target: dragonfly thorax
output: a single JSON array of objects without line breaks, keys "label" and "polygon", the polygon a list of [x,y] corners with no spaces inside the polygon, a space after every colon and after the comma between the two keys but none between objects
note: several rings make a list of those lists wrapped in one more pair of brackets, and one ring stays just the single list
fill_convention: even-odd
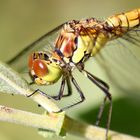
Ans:
[{"label": "dragonfly thorax", "polygon": [[[89,57],[95,55],[104,45],[108,40],[108,34],[106,34],[106,30],[104,30],[104,27],[101,22],[92,18],[88,20],[76,21],[72,21],[65,24],[56,40],[55,44],[55,48],[59,50],[65,58],[66,59],[70,60],[72,63],[76,64],[86,59],[88,55]],[[68,60],[67,63],[69,63]]]}]

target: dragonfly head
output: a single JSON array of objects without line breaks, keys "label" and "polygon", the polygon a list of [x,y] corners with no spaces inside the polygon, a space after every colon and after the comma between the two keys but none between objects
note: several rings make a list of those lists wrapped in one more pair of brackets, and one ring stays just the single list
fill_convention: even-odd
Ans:
[{"label": "dragonfly head", "polygon": [[42,85],[46,84],[50,84],[54,83],[58,81],[62,74],[62,70],[60,66],[54,61],[50,60],[49,56],[47,59],[42,59],[38,57],[40,57],[39,53],[34,53],[30,55],[28,63],[29,71],[32,78],[35,82],[37,84]]}]

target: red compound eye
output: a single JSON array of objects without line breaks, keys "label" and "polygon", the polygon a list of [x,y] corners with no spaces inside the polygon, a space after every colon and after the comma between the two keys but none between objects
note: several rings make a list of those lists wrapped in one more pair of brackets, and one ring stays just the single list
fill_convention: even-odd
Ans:
[{"label": "red compound eye", "polygon": [[42,60],[36,59],[33,64],[33,69],[35,73],[35,75],[39,76],[37,77],[42,77],[46,75],[48,73],[48,69],[47,66]]}]

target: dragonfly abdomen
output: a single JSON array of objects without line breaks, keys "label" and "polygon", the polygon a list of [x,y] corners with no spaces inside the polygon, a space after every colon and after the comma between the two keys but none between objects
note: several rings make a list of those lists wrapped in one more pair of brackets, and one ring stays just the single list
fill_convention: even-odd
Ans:
[{"label": "dragonfly abdomen", "polygon": [[124,34],[126,32],[140,25],[140,8],[138,9],[137,9],[127,12],[111,16],[112,17],[106,18],[108,19],[104,22],[108,25],[105,26],[109,29],[110,29],[111,32],[118,36],[120,36]]}]

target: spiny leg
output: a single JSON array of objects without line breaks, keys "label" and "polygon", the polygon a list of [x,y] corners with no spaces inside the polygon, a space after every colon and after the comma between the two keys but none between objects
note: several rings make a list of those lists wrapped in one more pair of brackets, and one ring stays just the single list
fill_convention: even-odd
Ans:
[{"label": "spiny leg", "polygon": [[[106,101],[106,98],[108,98],[110,103],[109,109],[107,122],[107,126],[105,127],[107,127],[106,132],[106,140],[108,139],[108,133],[110,125],[112,110],[112,98],[110,93],[109,92],[109,86],[104,82],[87,71],[86,70],[82,70],[82,72],[84,72],[89,80],[90,80],[96,85],[104,92],[106,96],[104,102]],[[99,120],[98,125],[101,119],[104,108],[104,104],[103,107],[100,107],[99,116],[98,115],[99,119],[98,117]]]},{"label": "spiny leg", "polygon": [[69,93],[62,96],[65,97],[72,95],[72,91],[71,82],[69,77],[66,77],[66,81],[68,92]]},{"label": "spiny leg", "polygon": [[[67,97],[71,95],[72,95],[72,91],[70,79],[67,75],[65,78],[67,86],[68,91],[67,92],[69,93],[65,94],[61,93],[63,92],[58,92],[62,94],[60,96],[62,97],[57,97],[60,95],[56,96],[52,96],[53,99],[58,100],[59,100],[63,97]],[[63,79],[61,85],[62,86],[63,85],[64,87],[63,83],[64,85]],[[60,89],[61,89],[61,88],[60,87]],[[64,89],[63,88],[63,90],[64,90]]]},{"label": "spiny leg", "polygon": [[53,98],[55,100],[60,100],[63,96],[65,85],[65,77],[63,75],[62,80],[59,92],[60,93],[56,96],[51,96],[51,98]]},{"label": "spiny leg", "polygon": [[[106,89],[109,90],[109,85],[105,82],[94,75],[83,69],[81,72],[85,72],[88,78],[93,82],[94,82],[94,84],[98,85],[97,84],[99,84]],[[90,78],[92,78],[93,79],[93,81]],[[98,83],[97,82],[98,82]],[[97,84],[96,83],[97,83]],[[99,86],[98,87],[99,87]]]},{"label": "spiny leg", "polygon": [[43,95],[49,98],[49,99],[52,98],[52,97],[39,89],[36,89],[34,92],[28,95],[25,96],[30,97],[32,96],[36,93],[38,92]]},{"label": "spiny leg", "polygon": [[99,111],[97,117],[97,119],[95,125],[98,126],[101,120],[103,113],[105,105],[107,98],[107,97],[106,95],[103,102],[100,106]]},{"label": "spiny leg", "polygon": [[[42,91],[38,89],[34,91],[34,92],[29,95],[26,96],[29,97],[30,97],[34,94],[38,92],[48,97],[49,98],[56,100],[59,100],[63,97],[70,96],[72,93],[71,85],[69,77],[66,77],[66,79],[63,75],[61,85],[59,92],[60,93],[56,96],[51,96]],[[65,80],[66,80],[68,89],[68,94],[64,95],[63,96],[65,84]],[[31,82],[30,85],[34,84],[34,82]]]},{"label": "spiny leg", "polygon": [[[100,106],[99,111],[97,117],[96,123],[94,123],[98,126],[101,120],[103,113],[105,105],[107,98],[107,97],[106,95],[103,102]],[[82,71],[84,71],[90,75],[91,77],[97,81],[99,82],[97,83],[100,83],[103,87],[104,85],[104,89],[105,87],[108,91],[109,89],[109,85],[97,77],[85,70]]]},{"label": "spiny leg", "polygon": [[[64,76],[63,76],[60,89],[59,92],[60,93],[56,96],[51,96],[47,95],[49,97],[54,99],[55,100],[60,100],[62,97],[66,97],[71,95],[72,93],[71,83],[70,82],[69,77],[66,77],[66,81],[68,89],[68,94],[64,95],[63,95],[65,84],[65,80]],[[32,96],[34,94],[38,91],[42,94],[43,93],[45,95],[47,94],[42,91],[38,89],[36,90],[31,94],[27,96],[29,97]],[[34,80],[33,82],[30,82],[29,85],[35,84]]]},{"label": "spiny leg", "polygon": [[[27,97],[31,97],[32,96],[36,93],[38,92],[43,95],[49,98],[49,99],[60,100],[62,98],[64,90],[65,84],[65,80],[64,75],[62,79],[61,85],[58,96],[51,96],[47,94],[39,89],[37,89],[32,93],[29,95],[27,95]],[[40,107],[39,103],[38,106]],[[34,82],[30,83],[33,84],[33,83]]]},{"label": "spiny leg", "polygon": [[[50,99],[51,98],[52,98],[50,95],[47,94],[39,89],[37,89],[34,92],[28,95],[25,96],[30,97],[33,96],[33,95],[38,92],[43,95]],[[38,107],[41,107],[41,105],[40,104],[38,104]],[[31,84],[34,84],[34,82],[32,82]],[[29,83],[30,84],[30,83]]]},{"label": "spiny leg", "polygon": [[71,80],[76,89],[80,95],[81,100],[75,103],[70,105],[63,108],[59,111],[57,112],[60,112],[72,107],[79,104],[85,100],[84,94],[83,93],[81,89],[76,81],[72,75],[71,76]]}]

